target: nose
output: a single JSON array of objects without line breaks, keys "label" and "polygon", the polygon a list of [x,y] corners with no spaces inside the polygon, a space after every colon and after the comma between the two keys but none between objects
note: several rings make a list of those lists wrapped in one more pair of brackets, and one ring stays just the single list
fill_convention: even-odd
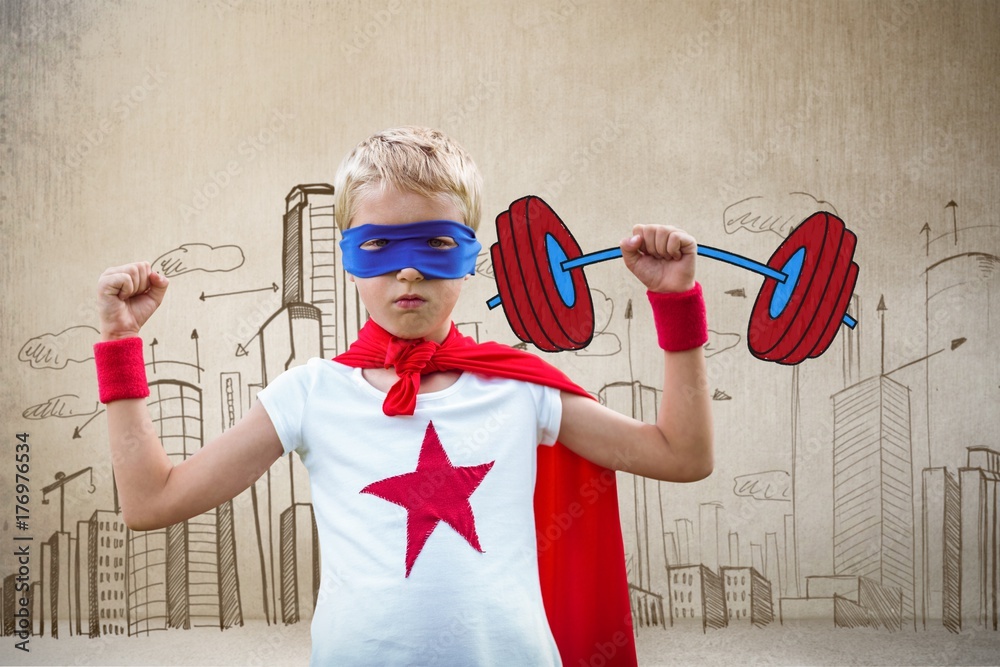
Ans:
[{"label": "nose", "polygon": [[416,268],[408,267],[399,270],[397,273],[397,280],[408,282],[418,282],[424,280],[422,275]]}]

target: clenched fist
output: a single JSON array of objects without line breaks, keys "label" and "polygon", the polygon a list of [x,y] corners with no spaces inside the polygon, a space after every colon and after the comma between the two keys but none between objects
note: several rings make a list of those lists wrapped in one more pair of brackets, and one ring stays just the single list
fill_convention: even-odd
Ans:
[{"label": "clenched fist", "polygon": [[695,261],[697,250],[695,239],[688,233],[675,227],[658,225],[636,225],[633,229],[632,236],[622,240],[620,245],[624,262],[628,268],[651,292],[683,292],[695,287]]},{"label": "clenched fist", "polygon": [[153,271],[149,262],[138,262],[122,266],[108,268],[101,275],[98,282],[98,312],[100,320],[101,339],[105,341],[137,336],[140,329],[161,303],[168,285],[168,279]]}]

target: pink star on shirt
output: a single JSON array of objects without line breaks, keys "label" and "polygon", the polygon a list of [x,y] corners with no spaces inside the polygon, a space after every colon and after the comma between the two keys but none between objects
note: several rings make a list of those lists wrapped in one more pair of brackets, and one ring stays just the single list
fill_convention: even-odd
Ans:
[{"label": "pink star on shirt", "polygon": [[415,561],[430,535],[442,520],[469,542],[477,551],[482,552],[469,499],[492,466],[494,462],[471,466],[453,466],[442,445],[432,422],[428,422],[415,471],[387,478],[368,485],[359,492],[375,495],[407,509],[406,577],[408,577]]}]

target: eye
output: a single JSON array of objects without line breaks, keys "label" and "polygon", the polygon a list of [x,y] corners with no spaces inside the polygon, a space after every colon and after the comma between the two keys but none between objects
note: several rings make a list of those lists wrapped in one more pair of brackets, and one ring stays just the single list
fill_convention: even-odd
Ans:
[{"label": "eye", "polygon": [[372,239],[363,243],[360,248],[364,250],[377,250],[387,245],[389,241],[386,239]]},{"label": "eye", "polygon": [[434,248],[447,249],[457,247],[457,243],[450,237],[444,236],[442,237],[436,237],[429,240],[428,245]]}]

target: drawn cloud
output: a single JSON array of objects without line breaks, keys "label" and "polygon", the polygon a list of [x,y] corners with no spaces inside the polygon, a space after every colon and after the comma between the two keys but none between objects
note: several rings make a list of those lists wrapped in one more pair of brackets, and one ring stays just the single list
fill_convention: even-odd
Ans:
[{"label": "drawn cloud", "polygon": [[793,192],[783,196],[773,197],[753,196],[732,204],[725,209],[723,216],[726,233],[732,234],[742,229],[753,233],[773,232],[783,238],[787,237],[796,226],[817,211],[828,211],[840,216],[830,202],[818,199],[807,193],[801,192]]},{"label": "drawn cloud", "polygon": [[50,398],[46,402],[32,406],[23,411],[22,416],[27,419],[39,420],[51,417],[64,418],[95,414],[99,407],[97,401],[82,399],[76,394],[65,394]]},{"label": "drawn cloud", "polygon": [[487,278],[493,279],[495,276],[490,252],[482,252],[477,256],[476,265],[476,273]]},{"label": "drawn cloud", "polygon": [[18,354],[18,360],[29,363],[35,369],[49,368],[54,369],[63,369],[69,361],[80,363],[93,358],[93,345],[100,331],[90,326],[81,325],[68,328],[57,334],[46,333],[29,340],[23,345]]},{"label": "drawn cloud", "polygon": [[194,243],[181,245],[156,259],[152,264],[152,268],[168,278],[194,271],[219,272],[228,272],[240,267],[246,259],[240,247],[233,245],[227,245],[215,247],[206,244]]},{"label": "drawn cloud", "polygon": [[609,356],[619,353],[622,348],[620,339],[616,334],[605,331],[610,324],[614,309],[614,302],[601,290],[591,288],[590,291],[594,307],[595,327],[595,333],[588,346],[574,352],[579,356]]},{"label": "drawn cloud", "polygon": [[732,348],[739,344],[741,336],[735,333],[720,333],[709,329],[709,337],[707,342],[704,347],[704,353],[706,358],[708,358]]},{"label": "drawn cloud", "polygon": [[734,477],[734,495],[754,498],[758,500],[764,500],[791,501],[791,480],[788,472],[780,470],[773,470]]}]

